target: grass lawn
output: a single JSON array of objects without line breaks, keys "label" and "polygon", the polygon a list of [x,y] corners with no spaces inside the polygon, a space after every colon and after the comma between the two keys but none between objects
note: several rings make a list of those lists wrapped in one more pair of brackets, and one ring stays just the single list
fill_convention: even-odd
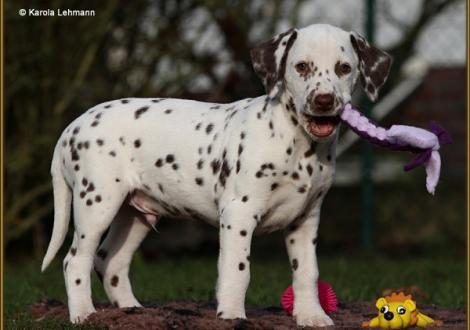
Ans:
[{"label": "grass lawn", "polygon": [[[340,301],[372,301],[385,289],[416,285],[425,291],[430,296],[427,302],[444,307],[464,308],[466,296],[466,269],[465,260],[439,258],[387,260],[383,258],[366,256],[368,257],[326,257],[319,260],[321,278],[332,285]],[[131,269],[131,278],[136,296],[140,301],[156,303],[174,300],[184,300],[215,301],[214,289],[216,280],[216,257],[189,256],[176,258],[163,258],[150,262],[145,262],[137,257]],[[93,329],[88,326],[72,326],[52,321],[33,322],[26,312],[27,306],[44,298],[52,298],[67,302],[60,262],[56,260],[44,274],[39,273],[40,261],[17,265],[6,262],[5,267],[4,293],[5,329]],[[280,294],[291,283],[289,266],[284,254],[277,259],[257,257],[255,254],[252,258],[252,273],[251,282],[247,295],[247,304],[258,305],[279,305]],[[95,302],[106,302],[106,296],[97,278],[93,275],[93,293]]]}]

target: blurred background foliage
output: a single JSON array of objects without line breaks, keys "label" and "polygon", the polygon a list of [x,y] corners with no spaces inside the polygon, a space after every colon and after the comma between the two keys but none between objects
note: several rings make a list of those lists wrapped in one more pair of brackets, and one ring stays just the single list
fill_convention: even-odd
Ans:
[{"label": "blurred background foliage", "polygon": [[[249,50],[253,45],[293,26],[299,27],[322,21],[364,33],[365,5],[359,1],[335,1],[333,8],[330,1],[313,0],[231,1],[199,0],[136,1],[20,0],[5,2],[5,157],[4,240],[7,259],[16,260],[20,256],[42,257],[50,237],[53,206],[49,168],[55,142],[68,123],[91,106],[107,100],[126,97],[169,97],[188,98],[214,102],[227,102],[263,94],[264,90],[250,63]],[[376,43],[394,55],[393,71],[382,95],[394,101],[380,122],[384,125],[398,123],[425,126],[433,119],[439,120],[453,135],[455,143],[444,151],[442,181],[435,197],[428,195],[424,188],[424,175],[422,169],[403,175],[400,168],[411,156],[376,150],[373,178],[375,182],[372,237],[374,251],[392,256],[440,254],[461,257],[465,254],[466,225],[465,170],[465,4],[464,0],[375,1]],[[347,145],[338,159],[338,180],[325,200],[320,230],[320,252],[324,254],[361,252],[361,210],[360,150],[354,141]],[[162,221],[159,234],[151,233],[143,245],[143,256],[217,250],[217,231],[199,223]],[[95,17],[22,17],[17,14],[20,8],[62,8],[95,10]],[[260,250],[284,249],[278,233],[255,241]],[[413,85],[404,92],[395,92],[404,82]]]}]

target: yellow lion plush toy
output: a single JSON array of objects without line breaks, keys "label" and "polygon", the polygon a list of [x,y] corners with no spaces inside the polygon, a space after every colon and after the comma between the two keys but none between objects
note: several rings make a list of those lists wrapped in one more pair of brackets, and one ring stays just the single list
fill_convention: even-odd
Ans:
[{"label": "yellow lion plush toy", "polygon": [[396,294],[395,292],[388,296],[382,297],[377,300],[376,306],[379,311],[378,316],[369,321],[362,322],[362,327],[378,327],[386,329],[401,329],[411,327],[424,327],[432,325],[442,325],[441,321],[436,321],[429,317],[419,312],[416,307],[416,303],[412,300],[412,296],[410,295],[405,296],[403,292]]}]

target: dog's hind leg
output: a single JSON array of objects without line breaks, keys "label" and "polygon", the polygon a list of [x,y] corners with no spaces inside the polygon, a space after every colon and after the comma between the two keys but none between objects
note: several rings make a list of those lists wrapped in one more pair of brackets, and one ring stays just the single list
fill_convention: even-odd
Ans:
[{"label": "dog's hind leg", "polygon": [[119,307],[140,307],[141,305],[134,296],[128,274],[131,261],[133,255],[147,234],[150,228],[156,224],[157,220],[157,215],[144,215],[127,204],[123,204],[118,214],[114,220],[106,237],[97,252],[95,258],[95,270],[102,281],[105,290],[108,297],[111,302]]},{"label": "dog's hind leg", "polygon": [[74,242],[70,251],[64,273],[68,298],[68,303],[70,318],[71,322],[75,323],[84,321],[88,315],[96,311],[95,310],[92,302],[91,291],[90,275],[93,264],[93,257],[103,234],[110,225],[113,219],[117,213],[127,194],[127,191],[117,189],[109,190],[104,188],[109,185],[105,177],[99,178],[84,178],[74,186],[73,197],[73,205],[75,228]]}]

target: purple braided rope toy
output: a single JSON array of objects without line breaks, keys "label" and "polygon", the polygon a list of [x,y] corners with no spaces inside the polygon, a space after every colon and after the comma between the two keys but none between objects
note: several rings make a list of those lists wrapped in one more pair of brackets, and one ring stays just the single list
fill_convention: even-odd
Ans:
[{"label": "purple braided rope toy", "polygon": [[440,175],[441,159],[438,151],[441,145],[450,144],[452,140],[448,132],[435,122],[431,122],[430,131],[416,127],[401,125],[394,125],[388,130],[377,125],[371,121],[350,105],[352,104],[347,104],[344,108],[340,115],[341,120],[346,124],[357,134],[362,138],[378,146],[388,148],[392,150],[409,151],[418,155],[403,167],[405,171],[409,171],[423,164],[427,173],[426,182],[426,186],[429,193],[434,194]]}]

